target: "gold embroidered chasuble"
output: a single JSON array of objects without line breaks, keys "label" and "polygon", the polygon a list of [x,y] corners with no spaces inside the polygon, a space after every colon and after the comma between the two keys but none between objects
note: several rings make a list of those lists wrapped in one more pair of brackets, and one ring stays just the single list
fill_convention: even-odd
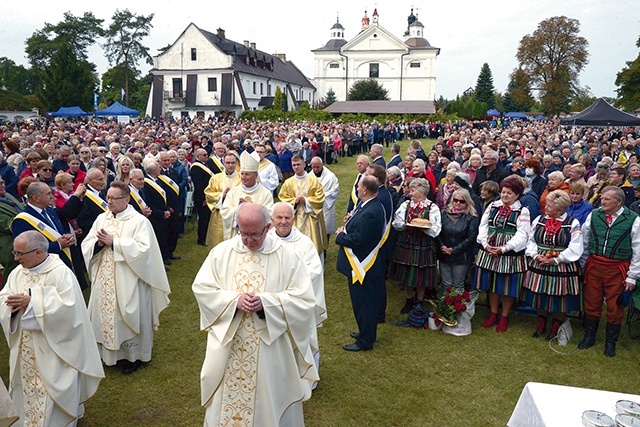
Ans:
[{"label": "gold embroidered chasuble", "polygon": [[[6,285],[0,292],[0,318],[10,350],[10,378],[9,389],[24,426],[58,426],[67,425],[84,413],[83,403],[95,393],[104,374],[82,293],[74,274],[60,259],[58,255],[50,254],[46,260],[30,270],[19,266],[10,274]],[[5,304],[7,296],[27,292],[31,291],[31,302],[29,307],[12,318],[10,308]]]},{"label": "gold embroidered chasuble", "polygon": [[[318,380],[310,339],[315,327],[313,291],[309,274],[304,264],[291,248],[286,247],[278,240],[267,236],[263,250],[252,252],[244,248],[239,235],[216,246],[204,262],[193,283],[193,290],[200,308],[202,329],[207,331],[207,350],[201,373],[202,404],[206,409],[205,426],[255,427],[276,425],[293,426],[303,425],[302,402],[311,396],[311,383]],[[235,309],[239,296],[247,292],[253,292],[261,298],[264,311],[264,320],[255,313],[249,314]]]},{"label": "gold embroidered chasuble", "polygon": [[208,228],[206,244],[212,247],[224,240],[223,221],[220,211],[224,200],[222,194],[226,188],[232,188],[240,185],[240,174],[235,172],[231,175],[227,175],[224,171],[211,177],[208,185],[204,192],[207,204],[211,211],[211,215]]}]

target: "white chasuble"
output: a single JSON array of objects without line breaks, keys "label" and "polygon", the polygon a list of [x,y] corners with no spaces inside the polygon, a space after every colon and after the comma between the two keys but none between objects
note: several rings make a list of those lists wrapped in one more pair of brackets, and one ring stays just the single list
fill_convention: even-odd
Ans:
[{"label": "white chasuble", "polygon": [[[205,426],[255,427],[266,426],[299,426],[304,424],[301,402],[311,396],[311,384],[319,378],[313,362],[311,338],[315,329],[314,298],[310,277],[304,264],[291,248],[285,247],[279,240],[267,236],[262,251],[253,252],[244,248],[240,235],[216,245],[204,262],[194,281],[193,290],[201,311],[201,328],[207,332],[207,350],[201,373],[202,404],[206,409]],[[239,296],[247,291],[261,297],[264,313],[263,319],[256,313],[249,314],[236,309]]]}]

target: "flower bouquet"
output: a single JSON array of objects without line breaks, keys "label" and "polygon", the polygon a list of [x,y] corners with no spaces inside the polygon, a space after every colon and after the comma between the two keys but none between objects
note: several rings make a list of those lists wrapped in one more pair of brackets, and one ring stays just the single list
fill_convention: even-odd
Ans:
[{"label": "flower bouquet", "polygon": [[429,300],[434,312],[439,320],[446,325],[452,327],[457,325],[460,314],[467,311],[468,306],[471,302],[471,297],[468,291],[459,292],[453,287],[449,286],[444,294],[437,300]]}]

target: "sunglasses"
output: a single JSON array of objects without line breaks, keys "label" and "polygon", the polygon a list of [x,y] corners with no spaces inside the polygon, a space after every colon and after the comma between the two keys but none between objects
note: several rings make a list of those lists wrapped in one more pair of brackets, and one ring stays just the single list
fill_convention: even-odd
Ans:
[{"label": "sunglasses", "polygon": [[47,172],[52,172],[52,169],[50,168],[44,168],[40,170]]},{"label": "sunglasses", "polygon": [[456,203],[466,204],[466,201],[462,199],[455,199],[454,197],[453,202]]}]

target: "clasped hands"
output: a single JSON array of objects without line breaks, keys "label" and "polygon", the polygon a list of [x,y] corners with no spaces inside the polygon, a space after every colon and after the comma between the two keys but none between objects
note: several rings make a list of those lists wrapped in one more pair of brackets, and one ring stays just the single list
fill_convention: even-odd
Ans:
[{"label": "clasped hands", "polygon": [[26,309],[30,302],[31,297],[27,294],[17,294],[13,295],[7,296],[6,301],[7,306],[11,307],[11,313],[14,313],[22,309]]},{"label": "clasped hands", "polygon": [[252,293],[244,293],[238,298],[237,309],[243,311],[247,313],[255,313],[263,309],[262,301],[259,297]]},{"label": "clasped hands", "polygon": [[73,235],[71,234],[65,234],[61,236],[60,236],[57,241],[60,245],[62,249],[69,247],[75,243],[75,239]]},{"label": "clasped hands", "polygon": [[97,242],[100,247],[107,246],[107,247],[111,247],[113,243],[113,236],[103,229],[101,229],[97,231],[98,242]]},{"label": "clasped hands", "polygon": [[494,256],[500,255],[503,254],[503,250],[502,247],[498,246],[494,246],[488,245],[485,250],[490,254]]}]

